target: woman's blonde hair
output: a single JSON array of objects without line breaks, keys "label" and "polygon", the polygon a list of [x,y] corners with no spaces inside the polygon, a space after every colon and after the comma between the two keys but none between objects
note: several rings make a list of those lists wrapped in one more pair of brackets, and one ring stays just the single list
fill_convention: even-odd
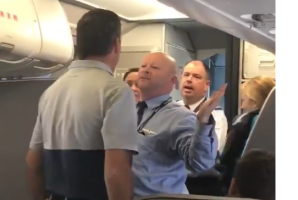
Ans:
[{"label": "woman's blonde hair", "polygon": [[265,76],[258,76],[251,79],[247,82],[243,84],[242,85],[242,93],[248,97],[248,98],[256,103],[257,108],[261,109],[267,97],[271,91],[275,86],[275,79]]}]

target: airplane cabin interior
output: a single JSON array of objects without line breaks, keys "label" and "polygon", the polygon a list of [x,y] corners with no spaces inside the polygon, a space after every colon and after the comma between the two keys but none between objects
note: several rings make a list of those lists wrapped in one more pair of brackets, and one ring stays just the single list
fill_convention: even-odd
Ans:
[{"label": "airplane cabin interior", "polygon": [[[0,200],[12,200],[17,199],[30,200],[30,196],[26,187],[26,171],[25,158],[36,118],[38,101],[43,91],[65,72],[70,62],[76,58],[76,23],[89,9],[100,8],[112,10],[120,16],[122,24],[121,53],[120,60],[114,74],[115,78],[120,79],[129,68],[139,67],[142,60],[147,53],[158,51],[167,53],[176,60],[179,68],[177,76],[181,75],[184,65],[190,60],[201,60],[210,67],[211,83],[209,91],[209,95],[220,88],[223,83],[228,83],[228,87],[221,103],[229,123],[241,112],[240,103],[241,99],[240,90],[241,84],[256,76],[265,75],[275,78],[275,0],[263,0],[256,3],[248,0],[143,0],[10,0],[0,0],[0,109],[1,113],[0,118],[0,158],[2,162],[0,166]],[[269,96],[262,110],[245,150],[258,147],[275,153],[275,127],[265,124],[275,124],[275,89]],[[153,196],[145,199],[226,199],[222,197],[212,197],[184,195],[180,197]],[[170,93],[174,100],[182,100],[178,86]],[[270,136],[260,134],[270,132]]]}]

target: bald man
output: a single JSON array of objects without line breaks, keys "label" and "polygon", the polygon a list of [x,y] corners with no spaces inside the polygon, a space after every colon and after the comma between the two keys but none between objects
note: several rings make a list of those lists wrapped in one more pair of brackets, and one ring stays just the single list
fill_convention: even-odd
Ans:
[{"label": "bald man", "polygon": [[170,94],[177,80],[176,75],[176,63],[174,59],[162,53],[152,53],[147,55],[143,61],[138,74],[138,87],[139,87],[142,101],[138,103],[138,128],[139,154],[133,158],[133,170],[135,181],[135,197],[139,197],[154,194],[188,194],[185,182],[187,175],[186,169],[197,172],[202,172],[213,167],[215,162],[217,147],[216,135],[214,131],[215,122],[211,113],[220,102],[220,98],[224,95],[225,87],[222,87],[220,91],[202,105],[201,111],[198,115],[173,101]]},{"label": "bald man", "polygon": [[[195,112],[195,113],[199,112],[201,104],[206,100],[206,94],[210,85],[210,76],[209,67],[201,61],[191,61],[185,65],[181,78],[180,85],[180,89],[183,100],[179,101],[180,104],[185,105],[191,110]],[[218,147],[219,153],[222,153],[226,140],[228,126],[227,119],[222,108],[219,105],[212,113],[213,116],[216,122],[215,130],[219,143]]]}]

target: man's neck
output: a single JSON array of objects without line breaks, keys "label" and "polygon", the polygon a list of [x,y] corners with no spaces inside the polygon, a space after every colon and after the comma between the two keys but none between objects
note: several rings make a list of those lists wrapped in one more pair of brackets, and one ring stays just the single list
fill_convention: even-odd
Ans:
[{"label": "man's neck", "polygon": [[107,57],[90,56],[89,56],[84,60],[91,60],[101,62],[107,65],[112,71],[113,72],[115,71],[115,67],[112,61]]},{"label": "man's neck", "polygon": [[140,101],[146,101],[160,96],[165,95],[170,95],[167,93],[163,93],[165,92],[161,93],[157,93],[153,94],[153,93],[151,94],[146,92],[142,92],[141,90],[141,93],[140,98],[141,96]]},{"label": "man's neck", "polygon": [[202,101],[205,97],[204,95],[204,97],[192,99],[183,98],[183,101],[185,105],[191,105],[195,104],[200,101]]}]

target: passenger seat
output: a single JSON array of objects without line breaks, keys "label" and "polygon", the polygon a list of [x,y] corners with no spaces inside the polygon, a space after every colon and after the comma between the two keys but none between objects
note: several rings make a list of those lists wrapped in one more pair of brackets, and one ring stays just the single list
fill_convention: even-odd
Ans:
[{"label": "passenger seat", "polygon": [[245,148],[243,152],[244,153],[250,150],[251,149],[262,149],[274,154],[275,154],[275,113],[276,105],[275,96],[276,90],[274,87],[273,89],[266,100],[262,109],[261,110],[257,120],[251,132],[250,137],[249,137]]}]

